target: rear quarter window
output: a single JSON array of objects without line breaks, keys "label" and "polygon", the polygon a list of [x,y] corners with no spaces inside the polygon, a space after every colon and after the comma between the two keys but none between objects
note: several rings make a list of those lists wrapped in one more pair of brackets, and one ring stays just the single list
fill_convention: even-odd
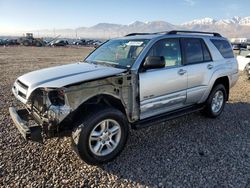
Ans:
[{"label": "rear quarter window", "polygon": [[211,41],[215,46],[224,58],[233,58],[234,56],[233,51],[231,47],[231,46],[228,41],[224,40],[211,39]]}]

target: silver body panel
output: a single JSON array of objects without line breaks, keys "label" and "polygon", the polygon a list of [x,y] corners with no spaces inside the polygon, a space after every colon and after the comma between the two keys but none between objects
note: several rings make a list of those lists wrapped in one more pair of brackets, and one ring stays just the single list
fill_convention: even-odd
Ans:
[{"label": "silver body panel", "polygon": [[[42,69],[25,74],[17,79],[29,87],[26,91],[15,82],[14,85],[17,89],[13,89],[13,93],[24,103],[26,103],[28,99],[32,92],[38,88],[60,88],[67,85],[74,84],[100,78],[119,74],[125,71],[124,69],[120,69],[98,65],[91,64],[85,63],[80,62],[80,63],[71,64]],[[17,95],[17,92],[21,90],[26,96],[25,99]]]},{"label": "silver body panel", "polygon": [[[152,41],[144,50],[132,68],[134,71],[138,71],[142,60],[143,60],[151,47],[159,40],[169,38],[202,38],[210,51],[212,59],[210,62],[205,62],[166,69],[150,70],[143,73],[139,73],[140,87],[139,85],[140,97],[140,119],[142,119],[188,106],[196,104],[204,103],[212,89],[213,85],[217,78],[227,76],[229,79],[231,89],[238,79],[238,66],[235,58],[225,59],[215,47],[210,40],[213,37],[188,35],[181,36],[177,35],[172,36],[161,36],[154,39]],[[181,69],[187,72],[183,75],[179,75],[177,72]]]},{"label": "silver body panel", "polygon": [[185,103],[187,95],[187,74],[179,75],[178,72],[182,67],[176,67],[174,68],[167,68],[156,70],[152,70],[144,72],[139,74],[140,86],[140,104],[141,114],[140,118],[143,119],[155,115],[173,110],[183,107]]}]

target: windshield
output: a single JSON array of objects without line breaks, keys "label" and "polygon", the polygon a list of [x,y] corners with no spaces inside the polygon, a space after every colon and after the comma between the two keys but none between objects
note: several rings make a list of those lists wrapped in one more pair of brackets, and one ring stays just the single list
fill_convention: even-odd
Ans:
[{"label": "windshield", "polygon": [[101,46],[97,49],[84,60],[89,63],[99,64],[103,64],[109,66],[113,66],[119,68],[123,68],[127,69],[131,67],[139,55],[141,51],[142,51],[149,41],[148,39],[140,39],[136,40],[132,39],[134,40],[111,40],[107,42]]}]

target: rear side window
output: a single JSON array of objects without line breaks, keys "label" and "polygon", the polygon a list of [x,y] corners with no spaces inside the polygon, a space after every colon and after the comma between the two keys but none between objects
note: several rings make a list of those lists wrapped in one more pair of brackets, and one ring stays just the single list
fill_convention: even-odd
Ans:
[{"label": "rear side window", "polygon": [[233,51],[231,47],[231,46],[228,41],[224,40],[221,40],[211,39],[211,41],[219,51],[224,58],[233,58],[234,56]]},{"label": "rear side window", "polygon": [[210,61],[212,60],[209,52],[206,45],[204,43],[201,39],[189,38],[191,39],[183,39],[182,42],[184,52],[185,56],[186,64],[192,64],[205,62]]},{"label": "rear side window", "polygon": [[204,60],[205,62],[212,61],[212,59],[209,51],[207,47],[203,41],[202,40],[202,45]]}]

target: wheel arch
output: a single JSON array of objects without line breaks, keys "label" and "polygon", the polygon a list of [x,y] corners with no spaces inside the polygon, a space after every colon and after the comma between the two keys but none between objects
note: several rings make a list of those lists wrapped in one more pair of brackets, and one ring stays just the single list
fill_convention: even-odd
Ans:
[{"label": "wheel arch", "polygon": [[206,101],[214,87],[219,84],[223,84],[225,86],[227,94],[226,100],[227,102],[229,98],[230,86],[230,81],[229,77],[225,75],[220,75],[222,76],[214,77],[214,78],[210,80],[209,86],[204,94],[202,98],[199,102],[200,103],[204,103]]},{"label": "wheel arch", "polygon": [[225,87],[227,94],[226,101],[228,101],[229,97],[229,95],[230,85],[228,76],[223,76],[221,77],[220,77],[216,79],[210,92],[211,92],[214,87],[219,84],[225,85],[223,86]]},{"label": "wheel arch", "polygon": [[90,97],[81,103],[81,105],[79,105],[75,111],[74,116],[74,120],[75,118],[77,119],[83,114],[88,114],[94,111],[96,111],[100,108],[105,107],[111,107],[117,109],[123,113],[127,118],[129,117],[126,109],[125,106],[121,100],[116,96],[108,94],[99,94]]}]

